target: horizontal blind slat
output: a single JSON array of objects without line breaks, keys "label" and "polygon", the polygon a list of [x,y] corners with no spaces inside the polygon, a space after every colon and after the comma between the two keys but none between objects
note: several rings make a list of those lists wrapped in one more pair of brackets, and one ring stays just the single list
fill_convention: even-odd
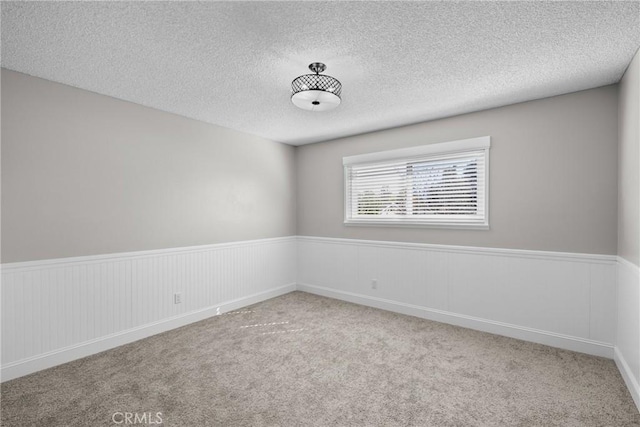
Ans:
[{"label": "horizontal blind slat", "polygon": [[427,164],[433,165],[450,164],[462,163],[468,161],[484,161],[484,152],[480,151],[462,153],[438,156],[421,156],[382,162],[355,164],[348,165],[349,168],[362,170],[367,169],[386,168],[406,165]]},{"label": "horizontal blind slat", "polygon": [[374,176],[385,176],[408,175],[418,176],[425,175],[441,175],[445,173],[451,173],[462,174],[477,170],[483,165],[476,162],[471,163],[458,164],[440,168],[441,167],[431,167],[425,166],[408,168],[407,166],[384,169],[356,170],[352,169],[350,172],[353,177],[360,178],[364,178]]}]

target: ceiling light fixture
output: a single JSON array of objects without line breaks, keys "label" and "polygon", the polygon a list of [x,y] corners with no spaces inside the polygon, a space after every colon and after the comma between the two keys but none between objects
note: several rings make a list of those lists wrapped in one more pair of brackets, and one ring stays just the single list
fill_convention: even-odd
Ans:
[{"label": "ceiling light fixture", "polygon": [[315,62],[309,65],[309,69],[316,74],[307,74],[299,76],[292,81],[292,92],[291,101],[299,108],[311,111],[326,111],[337,107],[342,102],[340,97],[342,88],[341,82],[331,76],[319,74],[326,69],[326,64]]}]

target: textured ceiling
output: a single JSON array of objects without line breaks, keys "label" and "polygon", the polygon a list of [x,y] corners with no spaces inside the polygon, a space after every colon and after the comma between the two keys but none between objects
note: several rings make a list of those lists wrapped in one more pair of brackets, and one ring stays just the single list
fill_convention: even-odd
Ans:
[{"label": "textured ceiling", "polygon": [[[2,2],[2,67],[294,145],[325,140],[616,83],[640,45],[640,2],[301,2]],[[343,103],[335,110],[317,113],[297,109],[289,100],[291,79],[308,71],[307,65],[315,60],[328,64],[327,72],[343,83]]]}]

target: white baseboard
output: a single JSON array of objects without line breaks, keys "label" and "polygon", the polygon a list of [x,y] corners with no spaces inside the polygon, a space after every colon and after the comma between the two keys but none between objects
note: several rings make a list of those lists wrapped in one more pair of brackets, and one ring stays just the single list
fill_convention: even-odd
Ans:
[{"label": "white baseboard", "polygon": [[627,362],[617,347],[615,347],[614,352],[614,360],[637,407],[640,412],[640,385],[635,378]]},{"label": "white baseboard", "polygon": [[291,292],[297,289],[295,284],[287,285],[233,300],[211,307],[190,312],[99,338],[39,355],[31,358],[21,360],[2,366],[0,377],[3,382],[98,353],[164,332],[247,306]]},{"label": "white baseboard", "polygon": [[602,357],[610,358],[614,357],[613,345],[606,343],[539,330],[444,311],[373,297],[307,284],[298,284],[296,289],[306,292],[367,306],[381,309],[472,329],[560,348]]}]

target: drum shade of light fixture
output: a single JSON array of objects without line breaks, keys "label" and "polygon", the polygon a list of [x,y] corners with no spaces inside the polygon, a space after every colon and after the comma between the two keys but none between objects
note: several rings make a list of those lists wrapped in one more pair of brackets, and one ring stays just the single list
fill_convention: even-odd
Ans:
[{"label": "drum shade of light fixture", "polygon": [[337,107],[342,102],[340,97],[342,86],[338,80],[330,76],[321,74],[326,68],[325,64],[317,62],[309,64],[309,69],[316,74],[307,74],[299,76],[292,81],[292,93],[291,100],[295,106],[305,110],[314,111],[326,111]]}]

